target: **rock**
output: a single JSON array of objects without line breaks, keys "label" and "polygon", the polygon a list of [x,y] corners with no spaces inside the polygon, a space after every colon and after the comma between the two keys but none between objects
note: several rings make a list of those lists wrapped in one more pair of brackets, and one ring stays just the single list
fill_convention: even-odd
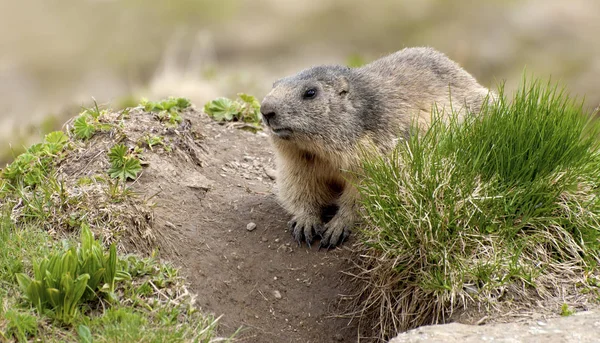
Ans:
[{"label": "rock", "polygon": [[210,190],[210,189],[213,185],[213,181],[210,180],[203,175],[197,172],[187,176],[184,180],[184,185],[190,188],[194,189],[198,189],[206,191]]},{"label": "rock", "polygon": [[335,341],[342,342],[344,341],[344,337],[339,333],[336,333],[333,337]]},{"label": "rock", "polygon": [[281,293],[277,290],[274,290],[273,292],[273,296],[277,299],[281,299],[282,297]]},{"label": "rock", "polygon": [[453,343],[498,342],[543,342],[547,343],[578,342],[586,343],[598,342],[598,332],[600,332],[600,313],[595,311],[577,313],[568,317],[551,318],[543,322],[515,323],[499,323],[475,326],[456,323],[437,325],[425,326],[405,332],[393,339],[388,343],[439,342]]},{"label": "rock", "polygon": [[248,230],[246,231],[251,231],[255,230],[257,226],[254,222],[249,222],[251,223],[248,223],[246,229]]},{"label": "rock", "polygon": [[276,171],[274,169],[268,168],[264,168],[265,173],[271,180],[275,180],[276,178]]}]

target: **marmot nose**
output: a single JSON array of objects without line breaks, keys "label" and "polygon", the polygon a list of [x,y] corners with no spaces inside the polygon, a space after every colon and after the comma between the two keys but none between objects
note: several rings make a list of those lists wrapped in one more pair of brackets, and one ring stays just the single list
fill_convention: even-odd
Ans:
[{"label": "marmot nose", "polygon": [[276,116],[276,113],[274,112],[265,112],[261,110],[261,113],[264,118],[268,121]]},{"label": "marmot nose", "polygon": [[266,103],[263,103],[260,110],[263,117],[267,122],[272,119],[276,116],[276,113],[273,107],[268,103],[264,102]]}]

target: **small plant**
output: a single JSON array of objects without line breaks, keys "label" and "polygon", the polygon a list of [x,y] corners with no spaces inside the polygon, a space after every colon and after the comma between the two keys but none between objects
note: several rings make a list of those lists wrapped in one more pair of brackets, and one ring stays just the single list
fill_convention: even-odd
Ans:
[{"label": "small plant", "polygon": [[0,313],[0,315],[3,315],[7,323],[6,327],[5,338],[0,331],[0,337],[6,339],[10,337],[15,337],[18,342],[28,342],[28,337],[36,335],[38,327],[37,326],[37,318],[29,313],[23,313],[13,309],[9,309],[4,313]]},{"label": "small plant", "polygon": [[74,119],[72,131],[76,138],[83,140],[87,140],[91,138],[97,131],[110,129],[112,125],[100,123],[99,118],[108,112],[105,110],[100,110],[95,100],[94,102],[94,107],[90,108],[85,108],[75,120]]},{"label": "small plant", "polygon": [[170,98],[160,101],[156,102],[150,101],[147,99],[142,99],[141,104],[144,108],[145,111],[153,112],[156,113],[156,117],[159,121],[168,123],[171,125],[176,125],[181,123],[183,119],[180,115],[181,111],[191,106],[191,104],[189,100],[185,98],[180,98],[168,97]]},{"label": "small plant", "polygon": [[561,310],[560,315],[564,317],[570,316],[574,314],[575,312],[575,311],[569,308],[568,304],[564,303],[563,304],[561,307]]},{"label": "small plant", "polygon": [[22,184],[26,186],[35,186],[41,183],[48,175],[53,168],[68,143],[68,138],[62,131],[56,131],[46,135],[43,143],[34,144],[24,153],[18,156],[13,162],[0,172],[0,178],[7,181],[0,183],[0,186],[7,187],[7,182],[15,186]]},{"label": "small plant", "polygon": [[261,129],[260,103],[255,97],[242,93],[238,94],[239,100],[232,100],[224,97],[218,98],[207,103],[204,107],[204,112],[212,118],[220,122],[240,122],[246,124],[242,127],[246,127],[255,131]]},{"label": "small plant", "polygon": [[108,294],[109,299],[114,299],[115,280],[129,278],[126,273],[117,269],[116,247],[112,244],[107,253],[102,247],[100,242],[93,239],[93,235],[87,225],[82,225],[81,238],[81,245],[79,249],[72,247],[62,251],[54,253],[33,264],[34,278],[22,273],[15,274],[21,289],[40,314],[46,314],[62,322],[69,324],[73,323],[79,312],[82,303],[96,298],[100,292]]},{"label": "small plant", "polygon": [[91,333],[91,332],[88,326],[81,324],[80,324],[77,329],[78,336],[81,343],[93,343],[93,339]]},{"label": "small plant", "polygon": [[153,151],[153,147],[157,145],[161,145],[165,150],[166,151],[170,153],[171,149],[164,141],[164,137],[163,136],[153,135],[146,134],[143,138],[143,143],[145,143],[151,151]]},{"label": "small plant", "polygon": [[129,149],[123,144],[117,144],[111,148],[108,154],[108,157],[111,167],[108,172],[112,178],[118,178],[122,181],[126,181],[128,179],[135,179],[140,171],[142,170],[141,163],[138,157],[133,154],[129,153]]}]

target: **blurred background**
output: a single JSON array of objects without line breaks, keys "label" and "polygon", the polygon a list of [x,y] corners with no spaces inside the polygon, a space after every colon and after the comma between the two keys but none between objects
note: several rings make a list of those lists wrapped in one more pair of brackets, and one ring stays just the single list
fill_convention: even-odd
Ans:
[{"label": "blurred background", "polygon": [[559,81],[573,94],[585,98],[589,109],[600,105],[600,0],[489,0],[485,1],[447,0],[382,0],[369,2],[362,0],[215,0],[27,0],[17,1],[1,0],[0,7],[0,167],[47,132],[56,129],[95,99],[98,103],[118,108],[136,104],[140,97],[155,99],[171,95],[188,97],[199,107],[212,98],[244,92],[263,98],[274,80],[314,64],[336,63],[358,65],[408,46],[433,46],[461,64],[484,85],[494,87],[502,81],[510,91],[519,84],[524,70],[537,77]]}]

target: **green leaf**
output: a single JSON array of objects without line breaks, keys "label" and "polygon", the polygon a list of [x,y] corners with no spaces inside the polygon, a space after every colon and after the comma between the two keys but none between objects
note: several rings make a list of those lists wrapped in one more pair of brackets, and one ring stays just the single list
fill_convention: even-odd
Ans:
[{"label": "green leaf", "polygon": [[90,116],[84,113],[74,120],[74,133],[77,138],[86,140],[92,137],[96,130],[95,126],[89,123],[88,120]]},{"label": "green leaf", "polygon": [[62,307],[62,305],[61,292],[56,288],[46,288],[46,293],[48,297],[49,303],[54,307]]},{"label": "green leaf", "polygon": [[45,142],[49,144],[56,144],[64,146],[69,140],[66,134],[62,131],[55,131],[48,133],[45,137]]},{"label": "green leaf", "polygon": [[109,175],[113,178],[118,178],[123,181],[130,179],[136,179],[137,175],[142,169],[140,160],[135,157],[131,156],[126,158],[123,165],[117,166],[113,165],[109,170]]},{"label": "green leaf", "polygon": [[124,144],[117,144],[111,148],[108,154],[108,158],[110,163],[115,167],[119,167],[123,165],[125,160],[125,156],[127,155],[128,149]]},{"label": "green leaf", "polygon": [[94,243],[94,238],[92,233],[88,225],[84,223],[81,226],[81,229],[80,238],[82,245],[82,253],[86,253],[91,251]]},{"label": "green leaf", "polygon": [[91,343],[94,341],[93,340],[90,329],[86,325],[80,324],[77,329],[79,340],[82,343]]},{"label": "green leaf", "polygon": [[111,244],[109,250],[109,254],[106,265],[106,272],[104,275],[104,282],[109,285],[110,292],[114,291],[116,272],[117,274],[117,259],[116,248],[115,244]]},{"label": "green leaf", "polygon": [[177,98],[177,107],[181,108],[179,109],[184,109],[190,107],[191,105],[191,101],[190,103],[189,99],[183,98]]},{"label": "green leaf", "polygon": [[240,113],[240,105],[227,98],[221,97],[207,103],[204,108],[204,112],[208,115],[214,119],[218,121],[230,121],[234,119],[236,115]]},{"label": "green leaf", "polygon": [[239,93],[238,95],[243,101],[251,106],[255,111],[259,111],[260,109],[260,102],[253,96],[243,93]]},{"label": "green leaf", "polygon": [[21,273],[16,273],[15,276],[20,287],[23,292],[26,292],[30,285],[32,280],[31,279],[28,275]]}]

